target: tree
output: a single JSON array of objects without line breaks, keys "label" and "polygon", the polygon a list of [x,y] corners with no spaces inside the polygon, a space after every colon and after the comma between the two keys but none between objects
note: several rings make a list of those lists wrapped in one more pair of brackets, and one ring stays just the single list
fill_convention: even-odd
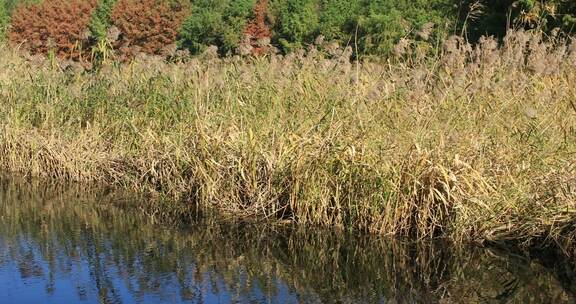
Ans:
[{"label": "tree", "polygon": [[271,9],[272,13],[275,17],[273,26],[275,34],[275,42],[280,45],[285,52],[288,52],[298,48],[302,48],[307,43],[311,43],[319,32],[320,18],[320,0],[277,0],[271,2]]},{"label": "tree", "polygon": [[204,51],[208,46],[213,45],[217,46],[221,55],[233,52],[242,40],[242,36],[248,20],[252,16],[255,0],[194,0],[192,3],[192,13],[185,21],[179,33],[179,39],[178,43],[180,48],[188,49],[193,54],[198,54]]}]

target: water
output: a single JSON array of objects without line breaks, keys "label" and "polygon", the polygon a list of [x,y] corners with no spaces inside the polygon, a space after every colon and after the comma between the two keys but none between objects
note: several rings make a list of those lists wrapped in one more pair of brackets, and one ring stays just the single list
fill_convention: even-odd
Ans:
[{"label": "water", "polygon": [[342,235],[317,231],[301,231],[249,225],[224,224],[208,219],[193,221],[187,229],[176,229],[152,223],[156,212],[141,210],[122,195],[77,187],[68,188],[0,179],[0,303],[325,303],[575,303],[576,277],[573,264],[558,257],[546,259],[531,259],[504,250],[469,248],[453,248],[439,244],[409,243],[378,238]]}]

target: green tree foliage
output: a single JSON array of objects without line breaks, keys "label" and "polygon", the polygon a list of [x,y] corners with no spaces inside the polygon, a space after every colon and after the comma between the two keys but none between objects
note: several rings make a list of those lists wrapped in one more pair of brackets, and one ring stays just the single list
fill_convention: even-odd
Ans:
[{"label": "green tree foliage", "polygon": [[[394,44],[404,37],[413,36],[424,23],[433,23],[436,30],[443,29],[449,24],[455,24],[456,18],[454,0],[270,0],[268,19],[273,32],[273,43],[278,46],[285,52],[289,52],[312,43],[317,36],[322,34],[330,41],[337,41],[343,44],[358,42],[359,52],[379,55],[389,53]],[[242,38],[242,33],[251,15],[256,0],[199,0],[192,2],[192,14],[185,22],[180,32],[179,46],[188,49],[194,54],[201,53],[208,45],[217,45],[222,55],[235,50]]]},{"label": "green tree foliage", "polygon": [[[402,38],[408,38],[412,43],[433,45],[446,34],[465,34],[472,42],[484,35],[504,36],[509,26],[540,29],[548,32],[557,27],[572,33],[576,28],[576,1],[572,0],[269,0],[266,22],[272,32],[272,42],[284,52],[289,52],[313,43],[318,35],[323,35],[326,41],[336,41],[343,45],[352,45],[359,55],[389,55]],[[186,0],[191,2],[191,12],[178,32],[178,45],[194,54],[200,53],[210,45],[216,45],[221,55],[234,52],[242,40],[247,25],[253,17],[256,0]],[[98,0],[98,5],[90,21],[89,28],[96,46],[103,42],[111,23],[110,18],[118,0]],[[37,0],[0,0],[0,39],[5,35],[10,19],[11,11],[19,4],[41,1]],[[420,34],[423,26],[432,32],[425,35]]]},{"label": "green tree foliage", "polygon": [[274,30],[278,41],[285,51],[289,51],[307,44],[311,43],[316,35],[321,34],[329,40],[334,40],[343,43],[358,42],[359,52],[373,54],[387,54],[401,38],[415,35],[419,28],[426,23],[434,24],[436,29],[444,28],[455,21],[455,11],[454,0],[289,0],[275,0],[272,13],[275,17]]},{"label": "green tree foliage", "polygon": [[452,23],[454,18],[451,12],[450,0],[376,0],[365,2],[363,12],[359,22],[359,31],[361,48],[364,53],[380,55],[389,53],[394,45],[402,38],[413,38],[421,27],[426,23],[433,24],[436,30],[447,27]]},{"label": "green tree foliage", "polygon": [[210,45],[218,46],[220,54],[224,54],[234,51],[242,39],[242,33],[247,23],[247,20],[251,17],[253,8],[255,4],[255,0],[194,0],[192,3],[192,13],[185,21],[180,31],[179,47],[190,50],[192,54],[196,54],[200,53]]},{"label": "green tree foliage", "polygon": [[278,0],[272,2],[271,9],[272,13],[275,17],[274,19],[275,23],[273,28],[277,38],[276,40],[285,51],[290,51],[296,48],[301,48],[304,44],[312,41],[319,31],[320,23],[320,2],[317,0]]},{"label": "green tree foliage", "polygon": [[111,24],[111,17],[114,6],[118,0],[100,0],[92,16],[89,26],[89,28],[93,38],[97,41],[101,41],[105,40],[107,31]]},{"label": "green tree foliage", "polygon": [[322,11],[320,17],[320,25],[319,32],[328,40],[334,40],[344,42],[351,40],[352,36],[356,31],[357,26],[363,4],[364,4],[362,0],[322,0],[321,5]]}]

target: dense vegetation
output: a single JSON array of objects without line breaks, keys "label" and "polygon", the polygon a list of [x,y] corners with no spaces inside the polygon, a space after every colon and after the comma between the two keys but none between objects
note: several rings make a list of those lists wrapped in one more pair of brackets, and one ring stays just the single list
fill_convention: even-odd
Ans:
[{"label": "dense vegetation", "polygon": [[576,20],[576,2],[569,0],[487,0],[480,1],[475,0],[465,0],[464,5],[469,8],[467,12],[472,13],[473,17],[468,24],[471,34],[476,38],[485,34],[503,37],[508,26],[527,28],[537,28],[544,31],[550,31],[556,28],[560,28],[567,32],[571,33],[575,30]]},{"label": "dense vegetation", "polygon": [[44,0],[40,4],[28,6],[19,6],[12,17],[9,38],[13,41],[18,43],[33,54],[54,54],[62,58],[69,59],[73,59],[81,61],[86,56],[88,37],[86,31],[93,11],[96,6],[97,0],[72,0],[63,2],[59,0]]},{"label": "dense vegetation", "polygon": [[178,31],[183,21],[189,10],[186,4],[181,1],[134,0],[119,0],[113,11],[111,17],[111,21],[118,29],[120,34],[114,42],[114,46],[117,50],[120,59],[128,59],[133,58],[140,53],[155,55],[168,56],[171,52],[170,48],[172,44],[175,49],[175,43]]},{"label": "dense vegetation", "polygon": [[5,35],[5,31],[7,26],[9,23],[9,13],[6,8],[5,5],[0,5],[0,39],[3,39]]},{"label": "dense vegetation", "polygon": [[180,33],[180,46],[189,50],[194,54],[198,54],[205,50],[208,46],[213,45],[217,46],[222,54],[233,52],[242,39],[242,33],[249,17],[255,4],[255,0],[222,0],[218,1],[206,0],[192,1],[192,13],[184,23]]},{"label": "dense vegetation", "polygon": [[97,182],[136,190],[191,206],[217,210],[239,217],[368,231],[375,233],[422,238],[441,236],[457,241],[510,242],[529,247],[545,244],[572,249],[576,233],[576,187],[574,155],[576,151],[576,90],[572,84],[576,79],[576,46],[558,37],[551,41],[540,34],[521,31],[508,34],[501,46],[493,39],[484,39],[474,47],[456,36],[444,41],[434,66],[427,58],[401,57],[393,64],[372,61],[352,62],[348,54],[328,59],[319,53],[253,58],[227,58],[167,63],[159,57],[139,57],[130,65],[105,64],[93,73],[75,73],[50,63],[24,60],[13,48],[0,47],[0,170],[69,181]]},{"label": "dense vegetation", "polygon": [[273,23],[277,44],[285,51],[292,50],[313,43],[315,38],[319,35],[324,35],[328,41],[336,41],[342,44],[354,45],[360,53],[382,55],[389,54],[394,44],[398,42],[401,38],[416,37],[416,33],[427,23],[443,29],[449,25],[451,17],[456,11],[449,6],[449,0],[421,0],[417,1],[401,0],[379,0],[375,1],[359,0],[346,1],[340,0],[331,1],[327,0],[279,0],[272,3],[272,14],[277,16]]},{"label": "dense vegetation", "polygon": [[[574,5],[566,1],[457,2],[445,0],[423,1],[378,0],[339,1],[301,0],[181,1],[169,0],[67,1],[45,0],[35,4],[26,3],[14,9],[16,1],[2,2],[3,21],[12,12],[8,36],[14,46],[0,44],[0,169],[65,180],[100,182],[171,198],[176,201],[259,219],[287,221],[308,225],[334,226],[377,233],[426,238],[441,235],[456,240],[511,242],[529,246],[540,242],[568,248],[576,238],[576,199],[573,156],[576,151],[576,122],[574,98],[576,43],[552,30],[558,26],[569,34],[573,27]],[[93,73],[81,74],[66,66],[22,56],[22,48],[33,54],[56,55],[67,60],[84,62],[113,55],[120,60],[136,59],[131,65],[115,65],[103,59]],[[177,60],[176,47],[194,54],[215,50],[221,54],[268,54],[264,57],[256,56]],[[393,56],[395,61],[372,60],[368,55]],[[518,31],[508,30],[511,23]]]},{"label": "dense vegetation", "polygon": [[6,31],[10,23],[10,17],[14,9],[20,4],[25,3],[32,2],[35,0],[2,0],[0,3],[0,41],[4,40],[6,35]]},{"label": "dense vegetation", "polygon": [[97,43],[104,41],[106,41],[108,29],[112,26],[112,13],[115,6],[117,0],[100,0],[90,20],[89,29],[91,33],[92,37],[95,41]]},{"label": "dense vegetation", "polygon": [[[476,41],[483,35],[492,35],[503,38],[508,28],[536,28],[550,33],[555,27],[570,33],[576,24],[576,5],[573,1],[557,0],[544,1],[524,0],[495,1],[491,0],[369,0],[220,0],[216,1],[200,0],[191,1],[185,0],[94,0],[96,8],[89,11],[91,18],[87,25],[83,16],[77,21],[78,8],[90,1],[66,1],[2,0],[0,7],[0,37],[7,29],[12,33],[11,40],[18,44],[25,42],[32,52],[47,53],[46,48],[37,46],[55,44],[55,52],[69,58],[69,46],[59,45],[71,40],[94,50],[98,56],[115,50],[119,58],[133,57],[134,53],[140,52],[164,56],[168,53],[159,46],[176,46],[193,54],[200,54],[210,46],[216,46],[220,55],[243,54],[243,46],[250,40],[248,28],[260,17],[260,43],[269,43],[276,48],[258,46],[255,40],[251,41],[252,51],[262,54],[262,49],[287,53],[298,49],[307,48],[314,43],[321,51],[327,51],[329,41],[352,46],[357,56],[380,55],[389,55],[400,52],[407,46],[416,46],[424,50],[436,49],[440,40],[452,34],[462,34],[472,41]],[[72,23],[89,30],[90,38],[87,42],[84,35],[79,36],[74,32],[71,36],[62,37],[63,33],[53,33],[54,29],[65,28]],[[38,28],[37,24],[48,24],[53,27],[52,32],[33,37],[25,32],[37,32],[45,27]],[[16,23],[9,26],[11,16],[18,5],[22,6],[12,18]],[[55,19],[51,12],[57,12],[63,17]],[[36,2],[46,2],[51,4],[30,5]],[[108,35],[111,28],[115,35]]]}]

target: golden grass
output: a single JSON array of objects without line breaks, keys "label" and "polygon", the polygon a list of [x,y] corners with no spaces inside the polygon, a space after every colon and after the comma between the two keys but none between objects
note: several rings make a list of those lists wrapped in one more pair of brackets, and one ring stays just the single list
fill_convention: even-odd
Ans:
[{"label": "golden grass", "polygon": [[568,250],[576,234],[576,183],[574,157],[576,145],[576,69],[576,46],[556,37],[543,42],[539,34],[519,32],[507,36],[502,46],[487,38],[474,48],[457,37],[449,38],[437,58],[394,59],[394,63],[351,63],[348,58],[324,59],[317,53],[247,60],[237,58],[198,60],[172,65],[153,58],[142,58],[128,65],[105,65],[97,73],[79,74],[59,69],[54,62],[24,60],[6,47],[0,48],[0,169],[7,171],[62,180],[99,182],[171,198],[186,205],[214,209],[238,217],[361,230],[375,233],[426,238],[441,236],[458,241],[514,242],[528,246],[559,244]]}]

